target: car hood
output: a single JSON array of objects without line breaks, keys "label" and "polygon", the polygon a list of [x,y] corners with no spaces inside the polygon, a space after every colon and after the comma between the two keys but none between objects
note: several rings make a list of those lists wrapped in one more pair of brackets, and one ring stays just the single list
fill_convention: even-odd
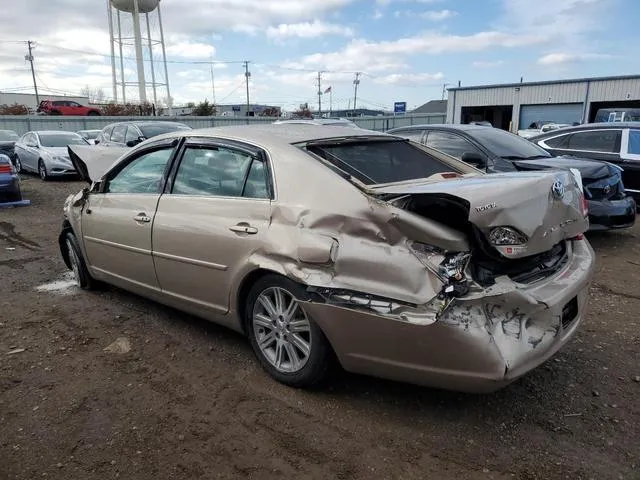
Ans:
[{"label": "car hood", "polygon": [[41,151],[43,151],[48,154],[52,156],[58,156],[68,158],[69,156],[67,147],[41,147]]},{"label": "car hood", "polygon": [[121,147],[108,147],[97,145],[69,145],[67,148],[68,155],[75,169],[83,180],[89,183],[100,179],[104,174],[123,154],[131,151],[131,148]]},{"label": "car hood", "polygon": [[584,180],[585,179],[595,180],[612,176],[619,172],[619,168],[612,164],[594,160],[569,156],[554,157],[539,159],[517,161],[513,162],[515,167],[519,170],[540,170],[552,168],[568,169],[573,168],[579,170]]},{"label": "car hood", "polygon": [[[424,181],[374,186],[367,189],[372,195],[381,196],[392,202],[403,197],[412,196],[430,196],[461,199],[466,208],[469,222],[479,229],[487,240],[493,228],[503,226],[515,228],[527,237],[526,245],[497,249],[505,256],[514,258],[533,255],[547,251],[560,241],[577,236],[588,229],[588,220],[584,212],[582,188],[577,174],[563,169],[547,172],[517,172],[492,174],[434,182]],[[408,219],[399,218],[395,219],[400,223]]]}]

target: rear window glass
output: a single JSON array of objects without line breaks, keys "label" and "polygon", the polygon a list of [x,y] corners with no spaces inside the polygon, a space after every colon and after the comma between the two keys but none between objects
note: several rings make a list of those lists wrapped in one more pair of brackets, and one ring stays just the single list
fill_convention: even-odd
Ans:
[{"label": "rear window glass", "polygon": [[167,124],[145,125],[137,125],[140,130],[145,137],[149,138],[160,135],[165,133],[172,132],[180,130],[190,130],[191,128],[185,125],[168,123]]},{"label": "rear window glass", "polygon": [[352,141],[336,144],[310,145],[306,149],[325,159],[335,166],[366,184],[381,184],[415,179],[426,178],[439,173],[455,171],[452,167],[410,144],[408,141],[388,141]]}]

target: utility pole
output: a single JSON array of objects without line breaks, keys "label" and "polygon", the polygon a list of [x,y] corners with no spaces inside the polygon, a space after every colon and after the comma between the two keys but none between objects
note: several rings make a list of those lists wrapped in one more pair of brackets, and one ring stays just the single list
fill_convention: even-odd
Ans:
[{"label": "utility pole", "polygon": [[25,60],[29,61],[30,63],[32,76],[34,87],[36,99],[36,103],[39,108],[40,103],[39,96],[38,92],[34,66],[34,58],[32,52],[33,41],[28,41],[28,55],[25,56]]},{"label": "utility pole", "polygon": [[248,69],[248,67],[249,61],[244,61],[245,71],[246,94],[246,105],[247,109],[246,116],[249,116],[250,103],[249,90],[249,79],[251,75],[251,74]]},{"label": "utility pole", "polygon": [[317,85],[318,89],[317,93],[318,97],[318,117],[322,117],[321,99],[322,95],[321,82],[321,78],[322,72],[318,70],[317,77]]},{"label": "utility pole", "polygon": [[442,100],[444,100],[445,99],[446,87],[450,85],[451,84],[445,83],[443,85],[442,96]]},{"label": "utility pole", "polygon": [[353,80],[354,88],[354,101],[353,103],[354,117],[356,112],[357,106],[357,96],[358,86],[360,82],[359,78],[361,74],[360,72],[356,72],[355,75],[355,79]]},{"label": "utility pole", "polygon": [[212,88],[213,102],[214,107],[216,104],[216,98],[215,83],[214,70],[214,66],[212,58],[211,59],[210,69],[211,77]]}]

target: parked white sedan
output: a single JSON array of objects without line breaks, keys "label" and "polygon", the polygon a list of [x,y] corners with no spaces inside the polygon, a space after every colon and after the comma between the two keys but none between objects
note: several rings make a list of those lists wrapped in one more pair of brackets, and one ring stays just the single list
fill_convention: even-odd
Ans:
[{"label": "parked white sedan", "polygon": [[75,132],[57,131],[31,131],[24,134],[15,144],[15,167],[18,172],[26,171],[38,173],[43,182],[54,176],[62,176],[75,175],[76,171],[69,158],[67,147],[71,145],[85,145],[89,144],[84,138]]}]

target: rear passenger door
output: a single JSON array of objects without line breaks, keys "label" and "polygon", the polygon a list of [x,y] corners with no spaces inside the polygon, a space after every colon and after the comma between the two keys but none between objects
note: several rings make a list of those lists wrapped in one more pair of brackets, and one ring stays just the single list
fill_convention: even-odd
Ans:
[{"label": "rear passenger door", "polygon": [[191,138],[186,141],[180,154],[180,159],[173,170],[166,188],[159,202],[152,233],[153,254],[157,277],[162,291],[177,300],[218,313],[226,313],[229,308],[230,289],[234,279],[245,271],[250,256],[261,248],[261,244],[269,225],[273,187],[267,155],[255,147],[236,142]]}]

